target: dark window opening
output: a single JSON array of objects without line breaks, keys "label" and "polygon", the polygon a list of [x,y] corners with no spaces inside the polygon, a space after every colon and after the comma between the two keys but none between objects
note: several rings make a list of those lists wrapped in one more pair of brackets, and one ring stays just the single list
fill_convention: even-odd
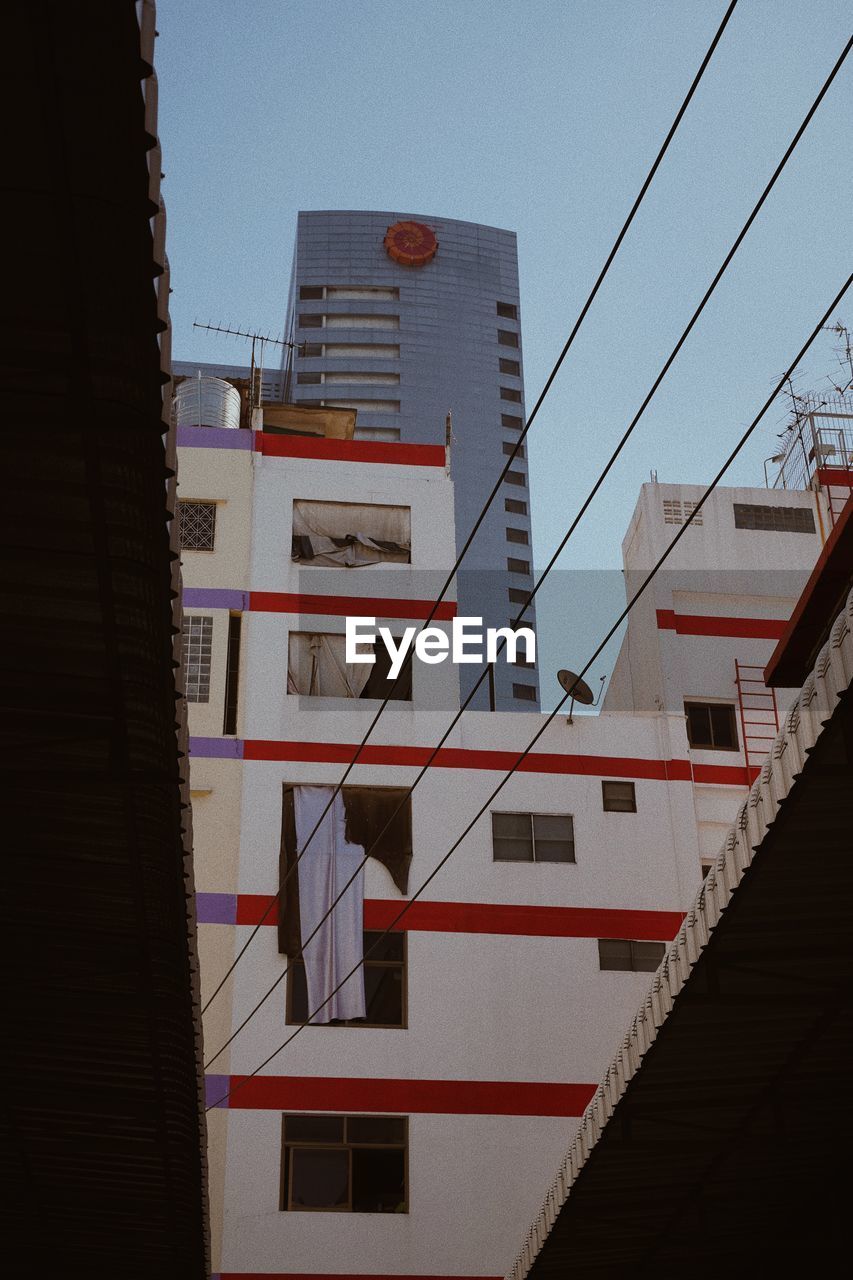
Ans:
[{"label": "dark window opening", "polygon": [[502,400],[520,403],[522,398],[520,390],[501,386],[500,389],[500,396]]},{"label": "dark window opening", "polygon": [[528,601],[530,593],[526,590],[514,588],[508,588],[508,598],[510,602],[525,605]]},{"label": "dark window opening", "polygon": [[[406,936],[404,932],[384,934],[365,930],[363,935],[366,1018],[362,1019],[336,1020],[321,1025],[336,1026],[406,1028]],[[287,1024],[300,1024],[306,1022],[311,1012],[308,1005],[304,960],[299,956],[288,963],[286,1017]],[[369,948],[377,943],[376,949],[367,955]]]},{"label": "dark window opening", "polygon": [[734,511],[735,527],[740,529],[759,530],[780,532],[815,533],[814,515],[810,508],[733,503]]},{"label": "dark window opening", "polygon": [[322,383],[322,374],[318,372],[297,372],[297,384],[312,385],[318,385]]},{"label": "dark window opening", "polygon": [[299,1114],[282,1116],[282,1168],[280,1209],[284,1211],[316,1211],[408,1213],[407,1165],[408,1127],[406,1117],[340,1116],[317,1116]]},{"label": "dark window opening", "polygon": [[518,544],[529,545],[529,533],[525,530],[512,527],[506,528],[506,537],[509,542]]},{"label": "dark window opening", "polygon": [[237,735],[239,676],[242,617],[241,613],[232,613],[229,618],[229,625],[226,670],[226,680],[223,734],[229,736]]},{"label": "dark window opening", "polygon": [[519,348],[519,338],[515,332],[497,329],[498,344],[510,347]]},{"label": "dark window opening", "polygon": [[514,699],[522,700],[532,702],[536,702],[536,687],[521,683],[513,683],[512,687]]},{"label": "dark window opening", "polygon": [[685,702],[688,740],[690,747],[715,750],[739,750],[739,745],[734,705],[729,704],[713,703]]},{"label": "dark window opening", "polygon": [[501,413],[501,425],[508,429],[522,431],[524,424],[523,419],[519,416]]},{"label": "dark window opening", "polygon": [[214,550],[215,540],[216,506],[215,502],[208,502],[189,500],[178,500],[176,512],[179,524],[179,543],[183,550]]},{"label": "dark window opening", "polygon": [[526,486],[526,477],[524,473],[513,471],[508,471],[504,478],[506,483],[521,486]]},{"label": "dark window opening", "polygon": [[[492,812],[493,861],[551,862],[572,863],[576,862],[573,826],[573,819],[570,815]],[[529,689],[533,686],[517,686]]]},{"label": "dark window opening", "polygon": [[304,285],[300,287],[299,296],[301,300],[318,300],[323,298],[324,294],[324,286],[308,286]]},{"label": "dark window opening", "polygon": [[506,512],[515,514],[528,515],[527,503],[521,500],[507,498],[504,503]]},{"label": "dark window opening", "polygon": [[600,970],[610,970],[644,972],[655,972],[662,961],[666,948],[665,943],[617,939],[598,939],[598,945]]},{"label": "dark window opening", "polygon": [[525,446],[522,444],[515,444],[511,442],[502,442],[502,450],[505,456],[513,456],[517,458],[525,458]]},{"label": "dark window opening", "polygon": [[518,310],[516,305],[502,302],[496,302],[496,313],[503,318],[509,318],[515,320],[518,318]]},{"label": "dark window opening", "polygon": [[602,795],[604,811],[613,812],[636,812],[636,806],[635,785],[633,781],[608,781],[602,780]]},{"label": "dark window opening", "polygon": [[518,558],[507,557],[507,567],[509,572],[530,576],[531,571],[529,562]]},{"label": "dark window opening", "polygon": [[300,328],[323,328],[323,314],[307,313],[300,313],[298,320],[298,324]]},{"label": "dark window opening", "polygon": [[514,376],[520,376],[520,362],[507,358],[499,358],[499,371]]},{"label": "dark window opening", "polygon": [[298,345],[298,355],[302,358],[315,358],[323,356],[323,345],[318,343],[310,343],[306,342]]}]

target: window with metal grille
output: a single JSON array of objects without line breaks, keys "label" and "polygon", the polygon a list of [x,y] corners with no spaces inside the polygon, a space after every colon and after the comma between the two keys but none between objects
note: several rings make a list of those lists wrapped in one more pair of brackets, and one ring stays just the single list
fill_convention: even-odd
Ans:
[{"label": "window with metal grille", "polygon": [[524,445],[520,445],[509,442],[503,442],[502,449],[504,455],[510,456],[514,456],[518,458],[525,458],[525,449]]},{"label": "window with metal grille", "polygon": [[497,329],[498,344],[509,347],[518,348],[519,344],[518,334],[508,330]]},{"label": "window with metal grille", "polygon": [[521,431],[523,427],[524,423],[521,417],[514,415],[501,413],[501,425],[506,429]]},{"label": "window with metal grille", "polygon": [[[683,501],[676,499],[664,499],[662,503],[665,524],[671,524],[682,525],[693,512],[697,504],[693,502]],[[692,525],[699,526],[703,525],[703,512],[700,510],[693,520]]]},{"label": "window with metal grille", "polygon": [[215,539],[216,504],[212,502],[193,501],[180,499],[177,504],[177,512],[179,523],[179,536],[181,548],[185,550],[213,550]]},{"label": "window with metal grille", "polygon": [[186,692],[187,702],[205,703],[209,701],[210,691],[212,641],[213,620],[210,616],[190,615],[184,617],[182,630]]},{"label": "window with metal grille", "polygon": [[[572,815],[562,814],[543,814],[508,812],[491,812],[494,861],[550,862],[571,863],[576,862]],[[517,686],[521,688],[532,688],[535,700],[535,689],[531,686]]]},{"label": "window with metal grille", "polygon": [[301,300],[318,300],[323,298],[324,294],[324,286],[306,286],[304,285],[300,287],[299,296]]},{"label": "window with metal grille", "polygon": [[518,486],[526,486],[526,477],[524,473],[510,470],[506,474],[504,478],[506,483]]},{"label": "window with metal grille", "polygon": [[[513,697],[519,700],[534,702],[536,701],[536,687],[521,683],[513,683],[512,687],[513,693]],[[532,666],[532,664],[525,664],[517,663],[514,665],[528,665]]]},{"label": "window with metal grille", "polygon": [[696,748],[716,750],[739,750],[739,745],[734,704],[721,703],[684,702],[689,746]]},{"label": "window with metal grille", "polygon": [[282,1166],[280,1207],[282,1211],[327,1211],[369,1213],[408,1213],[407,1163],[408,1135],[407,1117],[375,1116],[313,1115],[301,1113],[282,1115]]},{"label": "window with metal grille", "polygon": [[310,313],[300,313],[298,320],[298,324],[300,328],[319,328],[323,327],[324,316],[322,314]]},{"label": "window with metal grille", "polygon": [[598,940],[599,964],[601,970],[612,970],[642,972],[655,972],[663,959],[666,947],[664,943],[609,938]]},{"label": "window with metal grille", "polygon": [[520,366],[519,362],[508,358],[499,358],[499,371],[514,376],[520,376]]},{"label": "window with metal grille", "polygon": [[[365,990],[366,1018],[337,1022],[333,1021],[322,1025],[335,1026],[406,1028],[406,934],[402,932],[383,933],[364,930],[363,943],[365,958],[363,966]],[[309,1010],[304,962],[301,956],[288,962],[286,1018],[288,1024],[305,1023],[313,1010]],[[368,949],[378,943],[368,956]]]},{"label": "window with metal grille", "polygon": [[734,503],[735,528],[742,529],[779,532],[816,533],[813,511],[809,508],[786,506],[772,506],[761,504],[744,504]]},{"label": "window with metal grille", "polygon": [[505,501],[505,511],[509,513],[524,515],[528,515],[527,503],[521,500],[507,498]]},{"label": "window with metal grille", "polygon": [[602,795],[604,811],[617,812],[636,812],[636,806],[635,785],[633,781],[610,781],[602,780]]},{"label": "window with metal grille", "polygon": [[506,528],[506,535],[507,541],[518,544],[529,545],[529,535],[526,530],[510,527]]},{"label": "window with metal grille", "polygon": [[517,305],[501,302],[496,302],[496,314],[503,318],[517,319],[518,315]]},{"label": "window with metal grille", "polygon": [[507,568],[509,572],[526,575],[529,576],[531,571],[529,562],[518,558],[507,557]]},{"label": "window with metal grille", "polygon": [[500,386],[500,396],[502,400],[520,403],[521,401],[521,390]]}]

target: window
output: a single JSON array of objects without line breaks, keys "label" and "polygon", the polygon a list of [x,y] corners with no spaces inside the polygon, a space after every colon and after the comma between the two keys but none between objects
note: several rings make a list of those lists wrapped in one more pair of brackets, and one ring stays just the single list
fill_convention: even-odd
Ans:
[{"label": "window", "polygon": [[322,314],[304,313],[300,313],[298,320],[298,326],[301,328],[322,328],[324,318]]},{"label": "window", "polygon": [[815,533],[815,524],[812,510],[807,508],[734,503],[735,527],[739,529],[804,533]]},{"label": "window", "polygon": [[297,372],[297,384],[308,385],[317,385],[322,383],[323,379],[323,375],[319,372]]},{"label": "window", "polygon": [[323,298],[324,294],[324,290],[323,286],[300,286],[299,295],[300,300],[319,300]]},{"label": "window", "polygon": [[177,504],[177,513],[179,524],[179,539],[181,548],[187,550],[214,550],[215,537],[216,503],[186,500],[179,500]]},{"label": "window", "polygon": [[552,862],[575,863],[573,820],[571,815],[492,812],[492,827],[493,855],[494,861]]},{"label": "window", "polygon": [[510,527],[506,528],[506,537],[509,542],[526,545],[529,545],[529,535],[526,530]]},{"label": "window", "polygon": [[184,617],[182,630],[186,693],[187,702],[205,703],[209,701],[210,691],[213,618],[207,616],[191,615]]},{"label": "window", "polygon": [[[662,506],[665,524],[682,525],[693,512],[697,504],[693,502],[686,501],[682,502],[678,499],[663,499]],[[703,522],[703,511],[700,510],[692,522],[692,526],[701,526]]]},{"label": "window", "polygon": [[[347,663],[345,655],[345,635],[341,633],[316,633],[290,631],[288,647],[287,692],[305,696],[412,701],[412,661],[405,662],[397,678],[390,679],[391,656],[383,642],[374,643],[375,663]],[[369,652],[365,643],[361,650]]]},{"label": "window", "polygon": [[518,311],[516,305],[502,302],[496,302],[496,311],[497,315],[503,318],[509,318],[515,320],[518,318]]},{"label": "window", "polygon": [[515,332],[498,329],[497,332],[498,343],[508,347],[519,348],[519,343],[518,335]]},{"label": "window", "polygon": [[519,486],[526,486],[526,477],[523,472],[512,471],[508,471],[505,476],[504,479],[506,483]]},{"label": "window", "polygon": [[525,449],[524,445],[514,444],[510,442],[503,442],[502,449],[504,455],[520,458],[525,458]]},{"label": "window", "polygon": [[[402,932],[383,933],[364,930],[363,945],[365,954],[364,971],[366,1018],[340,1022],[331,1022],[323,1025],[405,1028],[406,1024],[406,934]],[[308,1007],[304,962],[301,956],[289,962],[287,980],[287,1024],[297,1024],[306,1022],[311,1012]],[[376,949],[367,955],[369,948],[378,942]]]},{"label": "window", "polygon": [[[291,558],[298,563],[322,567],[353,568],[384,563],[411,563],[411,511],[409,507],[380,504],[360,504],[296,499],[293,504]],[[384,438],[383,429],[378,428],[375,438]]]},{"label": "window", "polygon": [[298,355],[302,358],[313,358],[322,357],[324,353],[322,344],[316,343],[306,343],[299,344],[298,351]]},{"label": "window", "polygon": [[636,806],[635,785],[633,781],[610,781],[602,780],[602,795],[604,811],[613,812],[636,812]]},{"label": "window", "polygon": [[738,738],[734,706],[730,704],[714,703],[684,702],[687,721],[688,742],[691,747],[718,750],[738,750]]},{"label": "window", "polygon": [[500,396],[502,400],[520,403],[522,398],[520,390],[501,386],[500,389]]},{"label": "window", "polygon": [[501,424],[504,428],[521,431],[524,425],[522,417],[509,414],[501,413]]},{"label": "window", "polygon": [[529,576],[531,571],[529,562],[518,558],[510,557],[507,560],[507,567],[509,572],[526,575]]},{"label": "window", "polygon": [[509,513],[524,515],[526,516],[528,513],[527,503],[520,500],[507,498],[505,501],[505,511]]},{"label": "window", "polygon": [[282,1118],[282,1149],[281,1210],[286,1211],[327,1211],[373,1213],[408,1213],[407,1168],[408,1129],[407,1117],[285,1114]]},{"label": "window", "polygon": [[598,939],[599,969],[641,972],[655,972],[663,958],[666,949],[665,943],[616,939]]},{"label": "window", "polygon": [[523,589],[509,588],[508,591],[508,598],[511,603],[526,604],[529,598],[529,592]]},{"label": "window", "polygon": [[223,734],[229,736],[237,735],[237,724],[240,656],[242,617],[241,613],[231,613],[229,617],[228,643],[226,665],[226,681]]},{"label": "window", "polygon": [[373,286],[327,286],[326,291],[327,299],[348,300],[395,300],[399,298],[399,289],[395,287]]},{"label": "window", "polygon": [[499,358],[499,371],[514,376],[520,376],[520,362],[507,358]]},{"label": "window", "polygon": [[330,313],[326,317],[326,326],[330,328],[387,329],[399,329],[399,316],[390,314],[378,315]]},{"label": "window", "polygon": [[[513,693],[513,697],[520,700],[536,702],[536,687],[521,683],[513,683],[512,687]],[[528,665],[532,666],[532,664],[523,664]],[[518,663],[515,665],[523,665]]]},{"label": "window", "polygon": [[385,359],[392,360],[399,359],[400,353],[400,348],[398,344],[381,343],[356,343],[339,342],[325,344],[325,354],[327,358],[350,359]]}]

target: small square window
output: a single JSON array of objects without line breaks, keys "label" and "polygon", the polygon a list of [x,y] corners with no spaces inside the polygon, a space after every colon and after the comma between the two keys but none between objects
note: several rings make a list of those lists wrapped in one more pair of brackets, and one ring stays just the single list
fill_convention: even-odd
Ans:
[{"label": "small square window", "polygon": [[179,500],[177,504],[177,514],[179,525],[179,539],[181,548],[187,550],[203,550],[210,551],[214,549],[215,538],[216,504],[212,502],[204,502],[188,500]]},{"label": "small square window", "polygon": [[518,316],[518,310],[516,305],[503,302],[496,302],[496,309],[497,315],[503,318],[507,318],[517,320]]},{"label": "small square window", "polygon": [[513,588],[508,588],[508,598],[511,603],[515,603],[523,605],[526,604],[529,598],[529,592],[525,590]]},{"label": "small square window", "polygon": [[518,403],[520,403],[522,398],[520,390],[501,386],[500,389],[500,396],[502,400]]},{"label": "small square window", "polygon": [[526,486],[526,477],[524,473],[510,470],[506,474],[503,479],[506,483],[518,486]]},{"label": "small square window", "polygon": [[498,341],[499,345],[503,345],[508,347],[519,348],[519,339],[517,334],[513,332],[499,329],[497,332]]},{"label": "small square window", "polygon": [[323,298],[324,294],[324,286],[308,286],[304,285],[300,287],[299,296],[301,300],[319,300]]},{"label": "small square window", "polygon": [[633,781],[612,781],[602,780],[603,811],[614,812],[636,812],[636,806],[635,785]]},{"label": "small square window", "polygon": [[[513,697],[519,700],[534,702],[536,701],[536,687],[521,683],[513,683],[512,687],[513,693]],[[531,666],[534,664],[520,663],[518,662],[514,665],[526,665]],[[557,859],[539,859],[542,860],[559,860]]]},{"label": "small square window", "polygon": [[298,372],[296,382],[301,385],[317,385],[322,383],[322,374],[319,372]]},{"label": "small square window", "polygon": [[520,375],[520,362],[507,358],[499,358],[499,371],[506,374],[519,377]]},{"label": "small square window", "polygon": [[505,511],[509,513],[524,515],[528,515],[527,503],[521,500],[507,498],[505,501]]},{"label": "small square window", "polygon": [[[493,855],[494,861],[551,862],[575,863],[573,820],[570,815],[492,812]],[[535,687],[521,685],[517,688],[532,689],[535,701]]]},{"label": "small square window", "polygon": [[322,328],[324,319],[323,314],[307,313],[300,313],[298,320],[299,327],[303,329],[310,328]]},{"label": "small square window", "polygon": [[509,542],[518,544],[529,545],[529,535],[526,530],[509,527],[506,530],[506,537]]},{"label": "small square window", "polygon": [[502,447],[503,454],[507,456],[513,456],[519,458],[525,458],[525,446],[520,444],[514,444],[510,442],[503,442]]},{"label": "small square window", "polygon": [[529,576],[531,572],[530,564],[528,561],[512,557],[507,558],[507,567],[509,572]]},{"label": "small square window", "polygon": [[655,972],[662,961],[666,948],[664,943],[610,938],[598,940],[599,966],[602,971],[609,970],[643,972]]},{"label": "small square window", "polygon": [[501,415],[501,425],[506,429],[521,431],[524,425],[523,419],[519,416],[503,413]]},{"label": "small square window", "polygon": [[282,1116],[282,1152],[281,1211],[326,1211],[372,1213],[399,1213],[408,1211],[407,1166],[408,1128],[406,1117],[378,1116],[315,1116],[299,1114]]},{"label": "small square window", "polygon": [[691,747],[701,749],[738,751],[739,745],[734,705],[724,703],[703,703],[686,701],[684,705],[687,723],[688,742]]}]

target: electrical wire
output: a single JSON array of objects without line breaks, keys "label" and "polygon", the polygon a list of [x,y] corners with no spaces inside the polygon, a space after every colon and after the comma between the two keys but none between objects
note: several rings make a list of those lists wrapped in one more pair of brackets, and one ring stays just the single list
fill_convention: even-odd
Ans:
[{"label": "electrical wire", "polygon": [[[513,623],[518,625],[619,456],[727,269],[847,56],[853,43],[851,37],[782,157],[685,328],[599,476]],[[360,873],[371,855],[435,760],[438,754],[485,679],[488,671],[487,666],[482,672],[400,802],[364,855],[363,859],[308,937],[302,942],[303,949],[312,941]],[[254,1007],[205,1065],[209,1067],[228,1047],[286,977],[290,967],[285,968]],[[296,864],[294,862],[283,879],[273,903],[278,900]],[[316,831],[338,793],[336,789],[311,834]],[[502,653],[506,643],[502,637],[496,656]],[[271,908],[268,908],[252,935],[256,933]]]},{"label": "electrical wire", "polygon": [[[393,931],[482,817],[572,695],[576,687],[620,627],[705,504],[732,463],[744,447],[783,388],[786,374],[779,382],[743,434],[682,525],[651,569],[563,697],[471,820],[416,892],[406,902],[390,924],[380,933],[361,959],[338,984],[322,1004],[283,1041],[281,1045],[248,1075],[239,1077],[234,1086],[205,1110],[210,1110],[219,1106],[258,1074],[302,1032],[325,1006],[361,967],[386,936]],[[853,281],[851,273],[789,367],[789,372],[801,361],[821,331],[823,325],[846,293]]]},{"label": "electrical wire", "polygon": [[[430,624],[502,485],[542,405],[613,262],[698,87],[739,0],[731,0],[664,140],[594,284],[549,375],[528,419],[474,524],[430,611],[423,627]],[[315,836],[336,798],[345,784],[399,683],[404,677],[412,659],[409,654],[404,665],[370,723],[327,804],[283,880],[276,895],[272,897],[264,912],[201,1010],[204,1014],[222,989],[280,898],[282,890]]]}]

